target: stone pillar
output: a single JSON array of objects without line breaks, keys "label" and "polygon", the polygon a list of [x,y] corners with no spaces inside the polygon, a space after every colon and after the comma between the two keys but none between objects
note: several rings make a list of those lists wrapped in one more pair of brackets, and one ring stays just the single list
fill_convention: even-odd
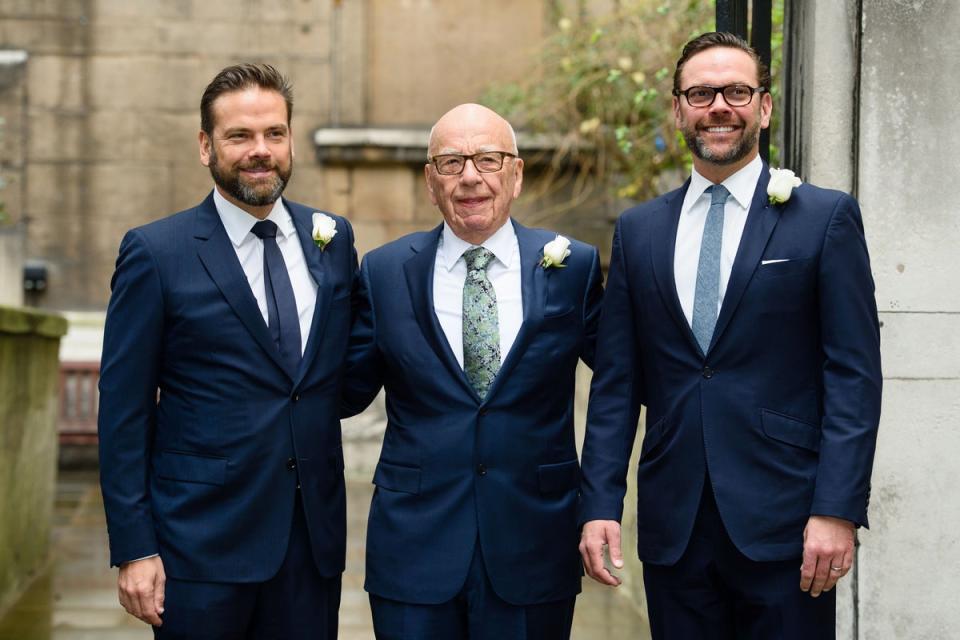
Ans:
[{"label": "stone pillar", "polygon": [[819,184],[854,191],[861,203],[875,280],[882,335],[884,398],[870,509],[871,529],[861,531],[857,572],[842,586],[838,639],[873,640],[952,637],[960,626],[960,611],[949,605],[958,587],[960,513],[953,494],[960,477],[956,456],[960,448],[960,339],[960,280],[954,267],[960,232],[956,201],[958,130],[954,124],[960,89],[957,61],[960,57],[960,5],[950,0],[930,0],[907,3],[896,0],[809,0],[791,32],[802,50],[796,79],[803,102],[797,120],[804,178]]},{"label": "stone pillar", "polygon": [[0,612],[13,602],[27,583],[46,562],[51,528],[55,489],[57,450],[58,383],[58,350],[60,338],[66,333],[67,322],[58,315],[0,306]]}]

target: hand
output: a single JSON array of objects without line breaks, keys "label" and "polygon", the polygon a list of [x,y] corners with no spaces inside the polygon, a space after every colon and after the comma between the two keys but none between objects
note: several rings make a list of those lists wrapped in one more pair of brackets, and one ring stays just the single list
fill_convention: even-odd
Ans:
[{"label": "hand", "polygon": [[804,543],[800,587],[802,591],[809,592],[812,597],[817,597],[823,592],[828,592],[835,586],[839,579],[848,573],[853,563],[854,535],[854,524],[847,520],[826,516],[810,516],[804,531]]},{"label": "hand", "polygon": [[163,611],[166,578],[162,562],[159,556],[151,557],[122,564],[119,570],[118,583],[119,601],[127,612],[145,622],[154,626],[162,626],[161,615]]},{"label": "hand", "polygon": [[605,565],[603,547],[607,545],[610,559],[614,567],[620,570],[623,566],[623,562],[621,550],[621,528],[619,522],[612,520],[594,520],[585,523],[582,529],[579,548],[586,573],[597,582],[615,587],[621,583],[620,579],[612,573]]}]

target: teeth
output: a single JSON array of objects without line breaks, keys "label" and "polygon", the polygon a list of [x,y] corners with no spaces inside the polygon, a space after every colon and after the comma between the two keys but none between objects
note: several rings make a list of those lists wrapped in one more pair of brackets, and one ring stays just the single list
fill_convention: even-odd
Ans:
[{"label": "teeth", "polygon": [[731,132],[735,129],[731,126],[720,126],[716,127],[709,127],[706,129],[710,132],[721,133]]}]

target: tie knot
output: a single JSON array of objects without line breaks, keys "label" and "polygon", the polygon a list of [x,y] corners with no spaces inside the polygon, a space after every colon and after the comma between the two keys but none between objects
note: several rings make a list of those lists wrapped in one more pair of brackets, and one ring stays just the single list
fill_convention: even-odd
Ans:
[{"label": "tie knot", "polygon": [[468,271],[484,271],[495,256],[491,251],[483,247],[474,247],[465,252],[463,256],[467,266]]},{"label": "tie knot", "polygon": [[727,188],[721,184],[716,184],[707,189],[711,194],[711,205],[721,204],[725,203],[729,195],[729,192]]},{"label": "tie knot", "polygon": [[256,223],[251,230],[254,235],[261,239],[268,238],[266,237],[274,238],[276,237],[278,228],[274,222],[269,220],[263,220]]}]

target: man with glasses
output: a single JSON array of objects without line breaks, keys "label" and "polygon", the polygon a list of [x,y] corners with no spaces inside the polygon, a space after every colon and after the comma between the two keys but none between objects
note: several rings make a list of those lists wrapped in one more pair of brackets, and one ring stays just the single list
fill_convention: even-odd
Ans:
[{"label": "man with glasses", "polygon": [[835,638],[835,583],[852,569],[856,526],[866,526],[870,480],[880,408],[881,382],[878,323],[873,284],[858,203],[849,195],[800,183],[789,174],[769,171],[758,155],[760,130],[768,126],[772,107],[769,72],[746,42],[730,33],[709,33],[689,41],[676,66],[673,104],[676,123],[693,154],[693,176],[679,189],[625,212],[617,222],[599,337],[583,458],[582,554],[587,572],[601,583],[616,586],[620,580],[604,566],[603,545],[608,545],[613,567],[622,567],[620,528],[626,475],[641,406],[646,405],[646,428],[638,465],[638,547],[654,639]]},{"label": "man with glasses", "polygon": [[445,114],[431,130],[425,174],[428,193],[444,219],[440,226],[387,244],[365,256],[344,389],[345,402],[352,414],[366,407],[382,386],[386,392],[388,423],[374,481],[376,487],[368,521],[366,579],[378,639],[561,639],[569,637],[575,596],[580,591],[581,565],[577,552],[579,475],[573,420],[575,370],[579,359],[592,366],[602,287],[597,249],[543,230],[524,227],[509,217],[511,204],[520,195],[524,167],[511,125],[486,107],[466,103]]}]

